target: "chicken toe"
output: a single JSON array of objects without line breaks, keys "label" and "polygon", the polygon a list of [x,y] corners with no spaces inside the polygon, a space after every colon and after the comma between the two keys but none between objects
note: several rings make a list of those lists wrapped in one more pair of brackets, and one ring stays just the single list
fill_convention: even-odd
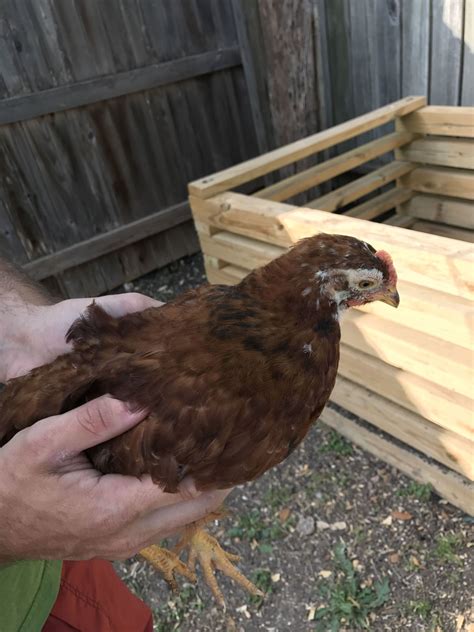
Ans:
[{"label": "chicken toe", "polygon": [[202,569],[205,580],[219,605],[225,608],[225,600],[222,592],[219,587],[215,574],[215,570],[219,570],[235,581],[252,595],[264,597],[264,593],[260,590],[231,563],[239,560],[240,556],[226,552],[215,538],[199,526],[192,525],[187,527],[183,536],[174,549],[177,554],[184,548],[189,547],[188,566],[193,573],[197,561]]},{"label": "chicken toe", "polygon": [[179,592],[175,574],[180,574],[192,582],[196,582],[196,574],[187,565],[180,560],[178,556],[173,552],[155,545],[152,545],[140,551],[140,555],[145,559],[156,569],[160,572],[170,588],[175,593]]}]

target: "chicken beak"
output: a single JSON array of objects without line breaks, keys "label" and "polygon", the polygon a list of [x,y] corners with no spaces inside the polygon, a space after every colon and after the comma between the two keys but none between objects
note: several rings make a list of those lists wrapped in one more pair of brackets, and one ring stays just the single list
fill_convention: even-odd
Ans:
[{"label": "chicken beak", "polygon": [[400,300],[399,294],[395,287],[390,287],[380,295],[379,300],[387,304],[396,308],[399,306]]}]

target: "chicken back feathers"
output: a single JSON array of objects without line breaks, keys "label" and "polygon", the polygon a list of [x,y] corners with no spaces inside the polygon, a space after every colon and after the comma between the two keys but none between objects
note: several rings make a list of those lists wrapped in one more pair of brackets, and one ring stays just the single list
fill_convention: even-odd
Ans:
[{"label": "chicken back feathers", "polygon": [[[9,383],[0,395],[0,444],[14,435],[19,429],[49,415],[60,413],[90,398],[106,393],[149,411],[147,418],[124,434],[88,451],[90,458],[99,471],[139,476],[148,473],[165,491],[174,492],[184,475],[192,476],[198,489],[231,487],[252,480],[286,458],[301,441],[326,404],[336,380],[340,337],[339,314],[346,306],[379,299],[394,280],[394,267],[386,252],[380,258],[371,246],[349,236],[320,235],[302,241],[284,255],[250,274],[237,286],[203,286],[165,305],[115,319],[94,303],[67,333],[74,351]],[[367,289],[359,277],[366,283],[376,280],[378,284]]]}]

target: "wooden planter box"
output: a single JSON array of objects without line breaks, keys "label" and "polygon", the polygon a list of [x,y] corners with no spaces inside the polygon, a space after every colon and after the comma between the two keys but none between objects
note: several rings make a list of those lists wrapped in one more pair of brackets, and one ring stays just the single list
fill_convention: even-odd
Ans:
[{"label": "wooden planter box", "polygon": [[[343,321],[342,350],[338,381],[331,401],[369,423],[364,425],[328,406],[321,419],[358,444],[422,482],[431,483],[439,494],[466,511],[473,512],[474,498],[472,481],[474,468],[472,343],[473,337],[474,249],[472,243],[474,220],[474,108],[426,106],[423,97],[409,97],[190,184],[190,201],[205,260],[207,275],[210,283],[236,283],[253,268],[266,263],[299,239],[320,232],[334,232],[356,236],[392,253],[399,276],[400,308],[396,311],[379,302],[347,313]],[[277,181],[262,185],[262,177],[305,158],[394,120],[395,131]],[[395,160],[300,207],[284,201],[395,149]],[[251,195],[231,191],[258,178],[261,186]],[[360,203],[360,198],[381,188],[386,189]]]}]

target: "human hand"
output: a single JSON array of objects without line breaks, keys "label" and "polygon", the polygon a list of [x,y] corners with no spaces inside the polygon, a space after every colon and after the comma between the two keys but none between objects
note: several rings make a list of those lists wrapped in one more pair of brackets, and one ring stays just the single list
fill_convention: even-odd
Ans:
[{"label": "human hand", "polygon": [[43,420],[14,436],[0,451],[0,534],[0,563],[20,559],[90,559],[96,557],[111,559],[125,559],[146,546],[172,534],[185,525],[201,518],[221,504],[229,491],[196,492],[189,480],[184,483],[177,494],[166,494],[146,476],[141,479],[119,475],[101,475],[82,452],[128,430],[146,416],[146,412],[130,412],[124,403],[107,396],[103,396],[67,413]]},{"label": "human hand", "polygon": [[13,309],[0,310],[0,382],[25,374],[34,368],[52,361],[58,356],[71,350],[71,345],[65,342],[66,334],[73,321],[80,316],[93,300],[113,316],[117,317],[163,304],[139,293],[126,293],[101,297],[95,299],[89,298],[65,300],[51,305],[35,305],[19,304]]}]

